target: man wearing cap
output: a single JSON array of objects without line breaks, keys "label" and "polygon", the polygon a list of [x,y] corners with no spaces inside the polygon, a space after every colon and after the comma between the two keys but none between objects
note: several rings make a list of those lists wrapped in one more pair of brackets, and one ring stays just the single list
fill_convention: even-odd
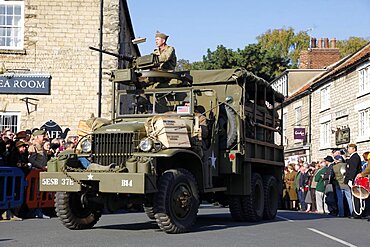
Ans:
[{"label": "man wearing cap", "polygon": [[29,161],[32,165],[32,167],[39,168],[39,169],[44,168],[47,164],[47,154],[46,150],[44,150],[43,146],[46,140],[45,136],[46,132],[43,130],[37,130],[32,133],[33,139],[33,145],[30,146],[28,152],[29,150]]},{"label": "man wearing cap", "polygon": [[177,60],[174,47],[167,45],[167,40],[169,36],[163,33],[161,33],[157,31],[155,38],[157,49],[154,50],[153,54],[157,55],[159,59],[160,67],[160,69],[167,70],[175,70]]}]

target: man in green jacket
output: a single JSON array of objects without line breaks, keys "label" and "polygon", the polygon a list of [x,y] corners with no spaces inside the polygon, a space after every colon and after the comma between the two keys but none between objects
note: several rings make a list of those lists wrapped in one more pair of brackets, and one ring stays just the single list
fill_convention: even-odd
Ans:
[{"label": "man in green jacket", "polygon": [[314,178],[314,181],[317,182],[316,187],[315,196],[316,194],[316,202],[317,212],[320,213],[328,213],[329,211],[325,202],[325,190],[324,175],[327,171],[328,169],[325,161],[321,161],[320,164],[320,168],[318,172],[316,174]]},{"label": "man in green jacket", "polygon": [[158,56],[160,65],[160,69],[165,70],[175,70],[177,60],[174,47],[167,45],[167,40],[169,36],[163,33],[161,33],[157,31],[155,38],[157,49],[155,49],[153,53]]}]

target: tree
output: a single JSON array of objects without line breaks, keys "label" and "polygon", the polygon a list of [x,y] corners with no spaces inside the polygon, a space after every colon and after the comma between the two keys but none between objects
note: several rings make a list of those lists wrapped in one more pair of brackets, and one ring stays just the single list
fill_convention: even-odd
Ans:
[{"label": "tree", "polygon": [[268,50],[278,56],[280,56],[283,58],[288,58],[292,67],[297,67],[298,63],[299,56],[302,49],[307,49],[309,45],[310,38],[306,31],[301,31],[296,34],[293,28],[289,28],[287,29],[279,29],[269,30],[262,34],[257,37],[258,43],[261,44],[264,49]]},{"label": "tree", "polygon": [[360,49],[364,46],[370,41],[368,40],[363,38],[357,37],[353,37],[353,36],[346,40],[338,40],[337,43],[337,48],[339,48],[341,56],[341,57],[345,57],[346,56],[354,53]]}]

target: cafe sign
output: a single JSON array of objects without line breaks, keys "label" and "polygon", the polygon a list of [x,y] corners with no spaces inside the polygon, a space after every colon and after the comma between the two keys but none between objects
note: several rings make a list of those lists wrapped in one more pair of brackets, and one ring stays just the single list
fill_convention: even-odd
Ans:
[{"label": "cafe sign", "polygon": [[50,88],[51,76],[47,74],[22,74],[10,73],[0,74],[0,94],[37,94],[50,95]]}]

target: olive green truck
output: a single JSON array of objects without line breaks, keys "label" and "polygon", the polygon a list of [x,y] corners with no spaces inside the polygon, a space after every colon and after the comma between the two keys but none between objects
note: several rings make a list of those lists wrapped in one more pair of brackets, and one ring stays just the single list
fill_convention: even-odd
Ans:
[{"label": "olive green truck", "polygon": [[83,122],[85,131],[74,154],[63,155],[49,162],[47,171],[40,174],[40,190],[56,192],[55,203],[57,216],[68,229],[84,229],[91,228],[97,223],[103,212],[113,212],[141,205],[149,218],[156,221],[160,229],[168,233],[180,233],[189,231],[195,222],[200,203],[205,201],[229,207],[232,218],[238,221],[253,221],[270,220],[275,218],[282,189],[282,180],[284,164],[282,140],[281,136],[282,124],[275,109],[285,98],[277,92],[264,80],[243,69],[204,70],[180,72],[163,71],[154,69],[149,64],[155,60],[149,56],[136,60],[134,65],[127,69],[119,69],[112,71],[111,79],[113,88],[112,111],[112,120],[90,119]]}]

